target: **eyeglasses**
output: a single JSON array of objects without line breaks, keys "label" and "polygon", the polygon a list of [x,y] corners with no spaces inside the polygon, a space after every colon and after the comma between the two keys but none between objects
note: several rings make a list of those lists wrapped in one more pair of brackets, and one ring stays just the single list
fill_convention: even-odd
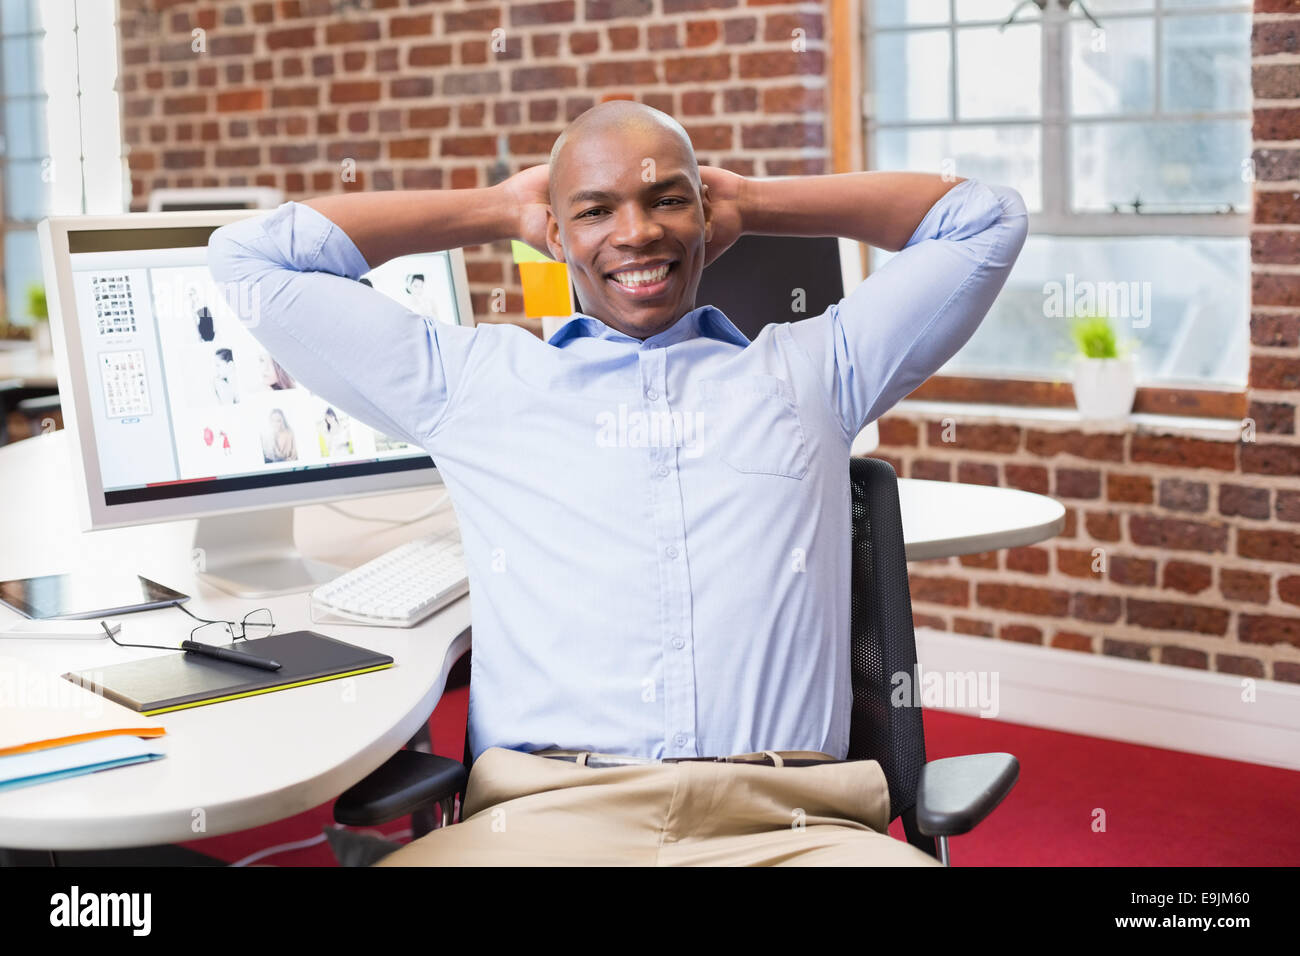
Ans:
[{"label": "eyeglasses", "polygon": [[[173,605],[201,623],[191,631],[190,640],[213,645],[232,643],[241,638],[246,640],[266,636],[273,632],[275,624],[269,608],[261,608],[248,612],[239,622],[220,620],[210,620],[198,617],[178,603],[173,601]],[[116,639],[105,621],[101,623],[109,639],[119,646],[176,650],[176,647],[122,642]]]},{"label": "eyeglasses", "polygon": [[176,606],[202,623],[191,631],[190,640],[211,644],[233,643],[238,640],[263,637],[273,633],[274,623],[271,611],[267,608],[261,608],[250,611],[238,622],[223,620],[210,620],[197,617],[177,603]]}]

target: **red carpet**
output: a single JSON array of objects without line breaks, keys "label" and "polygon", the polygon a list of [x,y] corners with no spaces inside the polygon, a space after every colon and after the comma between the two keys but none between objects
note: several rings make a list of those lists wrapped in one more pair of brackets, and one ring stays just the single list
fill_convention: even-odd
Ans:
[{"label": "red carpet", "polygon": [[[1293,866],[1300,865],[1300,829],[1295,823],[1300,797],[1300,773],[958,715],[926,711],[927,758],[1000,751],[1016,754],[1021,764],[1020,779],[1007,799],[974,832],[950,840],[950,855],[953,866]],[[197,851],[232,863],[271,846],[311,839],[333,824],[330,804],[289,819],[247,831],[183,844]],[[462,755],[468,687],[446,692],[431,720],[434,751],[457,759]],[[336,862],[324,842],[306,848],[279,852],[253,865],[296,866],[333,866]],[[399,834],[409,824],[403,819],[380,828],[385,834]],[[1104,811],[1105,832],[1093,832],[1097,809]],[[902,825],[896,820],[890,832],[901,839]]]},{"label": "red carpet", "polygon": [[[325,827],[334,826],[331,802],[296,816],[257,828],[182,844],[187,848],[227,862],[236,862],[267,848],[308,840],[321,835]],[[463,757],[469,686],[461,686],[445,692],[431,718],[430,725],[433,752],[459,759]],[[247,865],[294,866],[336,866],[337,862],[327,844],[322,841],[312,846],[279,852]],[[409,838],[409,818],[402,818],[378,828],[375,832],[404,841]]]},{"label": "red carpet", "polygon": [[[1300,863],[1300,827],[1296,826],[1296,809],[1300,804],[1300,772],[1290,771],[966,716],[926,711],[924,717],[928,759],[964,754],[1003,751],[1018,756],[1021,776],[1008,798],[974,832],[949,840],[952,866],[1051,865],[1106,866],[1295,866]],[[1104,810],[1105,832],[1093,832],[1095,810]],[[896,821],[891,833],[902,838],[901,824]]]}]

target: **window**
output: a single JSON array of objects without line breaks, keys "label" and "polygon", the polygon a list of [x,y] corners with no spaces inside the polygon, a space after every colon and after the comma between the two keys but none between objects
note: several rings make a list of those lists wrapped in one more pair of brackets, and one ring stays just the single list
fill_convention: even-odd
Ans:
[{"label": "window", "polygon": [[3,192],[3,301],[6,319],[15,325],[28,323],[27,288],[43,281],[35,225],[48,215],[125,213],[128,190],[120,131],[117,78],[116,4],[105,0],[0,0],[0,101],[3,105],[4,121],[0,188]]},{"label": "window", "polygon": [[[1244,386],[1247,368],[1251,182],[1250,4],[1193,0],[1075,0],[1067,10],[1048,0],[871,0],[867,5],[866,129],[868,168],[929,170],[1011,185],[1021,192],[1030,211],[1030,235],[999,299],[974,337],[942,370],[947,374],[1069,378],[1071,316],[1091,310],[1110,315],[1118,333],[1137,344],[1140,380],[1151,385]],[[873,270],[891,255],[872,249]]]}]

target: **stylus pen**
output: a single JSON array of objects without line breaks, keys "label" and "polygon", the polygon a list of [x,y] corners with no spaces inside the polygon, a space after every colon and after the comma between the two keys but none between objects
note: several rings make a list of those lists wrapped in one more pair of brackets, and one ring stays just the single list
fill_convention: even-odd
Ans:
[{"label": "stylus pen", "polygon": [[273,660],[261,658],[253,655],[189,640],[181,641],[181,648],[186,651],[230,662],[254,667],[265,670],[275,671],[281,669],[281,664]]}]

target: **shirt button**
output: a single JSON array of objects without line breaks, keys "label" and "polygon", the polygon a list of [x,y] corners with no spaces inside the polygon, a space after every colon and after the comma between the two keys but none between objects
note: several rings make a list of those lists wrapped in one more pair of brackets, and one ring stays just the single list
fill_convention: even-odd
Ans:
[{"label": "shirt button", "polygon": [[686,735],[680,733],[675,735],[674,740],[675,745],[679,747],[685,746],[687,739]]},{"label": "shirt button", "polygon": [[653,389],[649,389],[646,393],[646,397],[651,401],[657,400],[658,396],[657,391]]},{"label": "shirt button", "polygon": [[674,648],[680,649],[684,647],[685,641],[681,637],[675,638],[672,642]]},{"label": "shirt button", "polygon": [[678,554],[677,549],[673,546],[668,546],[666,550],[668,557],[672,558],[676,558]]},{"label": "shirt button", "polygon": [[662,477],[669,475],[669,470],[667,466],[661,464],[657,470],[657,474]]}]

